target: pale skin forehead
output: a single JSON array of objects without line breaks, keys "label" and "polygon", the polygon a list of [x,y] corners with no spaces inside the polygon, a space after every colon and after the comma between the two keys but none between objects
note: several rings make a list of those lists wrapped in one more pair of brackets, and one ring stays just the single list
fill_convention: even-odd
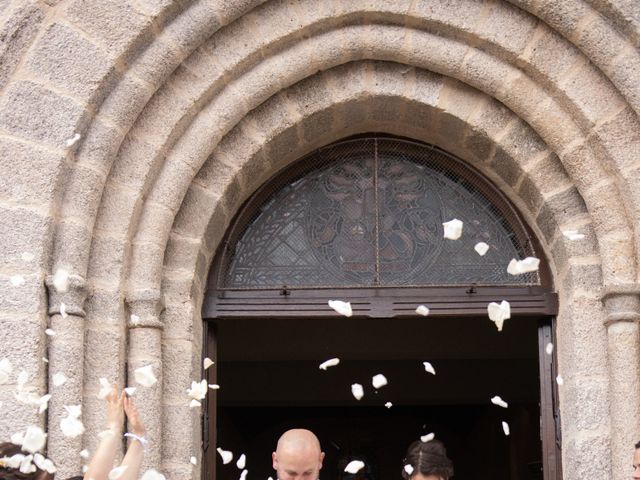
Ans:
[{"label": "pale skin forehead", "polygon": [[317,453],[319,456],[321,452],[320,442],[314,433],[305,429],[292,429],[285,432],[278,440],[275,454],[278,455],[288,453],[305,453],[312,454]]}]

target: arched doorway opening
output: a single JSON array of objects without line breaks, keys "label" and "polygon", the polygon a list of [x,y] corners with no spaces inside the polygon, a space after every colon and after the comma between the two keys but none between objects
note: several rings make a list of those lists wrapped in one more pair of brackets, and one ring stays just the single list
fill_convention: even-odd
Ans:
[{"label": "arched doorway opening", "polygon": [[[545,261],[537,271],[515,276],[505,270],[511,258],[542,257],[536,241],[510,202],[477,171],[438,148],[402,139],[371,135],[344,140],[315,151],[265,185],[247,202],[228,232],[212,268],[202,313],[207,322],[207,354],[218,362],[209,372],[209,380],[223,387],[208,402],[205,422],[206,478],[235,479],[240,472],[215,462],[216,445],[248,454],[252,474],[263,479],[270,475],[270,453],[280,432],[295,426],[305,426],[318,432],[327,455],[322,477],[326,479],[342,478],[340,466],[352,456],[365,456],[368,479],[398,476],[405,447],[421,435],[432,432],[445,442],[456,466],[456,478],[559,479],[559,437],[555,400],[553,356],[546,353],[546,345],[553,342],[552,318],[557,312],[557,301]],[[504,300],[511,304],[511,318],[500,333],[487,318],[487,304]],[[463,234],[458,240],[444,239],[442,223],[455,218],[463,221]],[[350,300],[355,314],[350,318],[341,317],[326,305],[330,299]],[[318,364],[329,357],[341,357],[341,365],[325,372],[318,371]],[[375,391],[370,378],[380,372],[388,378],[390,384]],[[359,401],[350,394],[350,385],[356,382],[365,385],[365,397]],[[498,394],[511,403],[506,411],[489,403]],[[424,371],[423,361],[430,361],[438,371],[436,377]],[[415,312],[418,305],[428,305],[430,314],[423,318]],[[490,246],[482,256],[474,248],[481,241]],[[503,434],[502,421],[512,426],[509,438]]]}]

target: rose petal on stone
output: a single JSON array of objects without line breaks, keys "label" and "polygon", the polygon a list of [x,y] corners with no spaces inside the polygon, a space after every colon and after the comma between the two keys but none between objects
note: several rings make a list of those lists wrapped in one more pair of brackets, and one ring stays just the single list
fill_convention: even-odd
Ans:
[{"label": "rose petal on stone", "polygon": [[68,417],[63,418],[60,422],[60,427],[64,436],[72,438],[76,437],[85,432],[85,428],[81,421],[76,417],[75,417],[70,414]]},{"label": "rose petal on stone", "polygon": [[147,365],[139,368],[134,371],[134,377],[136,382],[144,387],[151,387],[158,381],[154,374],[152,365]]},{"label": "rose petal on stone", "polygon": [[242,470],[245,468],[246,464],[246,456],[245,454],[241,454],[236,463],[237,468],[241,470]]},{"label": "rose petal on stone", "polygon": [[337,366],[340,362],[340,358],[332,358],[330,359],[325,361],[319,365],[319,369],[326,371],[329,367]]},{"label": "rose petal on stone", "polygon": [[125,387],[124,390],[127,396],[131,397],[135,394],[136,390],[136,387]]},{"label": "rose petal on stone", "polygon": [[66,304],[63,302],[61,302],[60,307],[60,313],[62,318],[67,318],[68,316],[67,312],[66,311]]},{"label": "rose petal on stone", "polygon": [[66,140],[66,146],[69,147],[73,146],[81,137],[82,136],[78,133],[75,133],[74,136]]},{"label": "rose petal on stone", "polygon": [[414,470],[414,469],[410,464],[406,464],[405,466],[404,464],[404,471],[410,476],[413,474]]},{"label": "rose petal on stone", "polygon": [[30,453],[35,453],[43,449],[46,443],[47,434],[38,426],[29,426],[26,430],[22,442],[22,449]]},{"label": "rose petal on stone", "polygon": [[190,459],[190,463],[193,465],[197,465],[198,461],[196,457],[195,456],[191,456]]},{"label": "rose petal on stone", "polygon": [[162,474],[154,469],[148,469],[141,478],[140,480],[166,480],[166,477]]},{"label": "rose petal on stone", "polygon": [[496,395],[497,396],[492,397],[491,399],[491,403],[492,403],[503,408],[508,408],[508,403],[504,401],[501,397]]},{"label": "rose petal on stone", "polygon": [[474,247],[474,249],[480,256],[484,256],[487,252],[489,250],[489,246],[487,243],[483,242],[478,242]]},{"label": "rose petal on stone", "polygon": [[17,287],[21,286],[25,284],[25,280],[23,276],[21,275],[14,275],[10,277],[10,282],[12,286]]},{"label": "rose petal on stone", "polygon": [[227,451],[217,447],[217,451],[221,457],[223,464],[227,464],[231,462],[233,459],[233,454],[231,451]]},{"label": "rose petal on stone", "polygon": [[378,374],[372,377],[372,384],[376,390],[388,384],[387,378],[382,374]]},{"label": "rose petal on stone", "polygon": [[351,385],[351,389],[352,395],[357,399],[355,400],[359,400],[364,397],[364,392],[363,387],[360,383],[355,383]]},{"label": "rose petal on stone", "polygon": [[347,465],[344,470],[344,472],[346,472],[350,474],[355,474],[361,470],[365,465],[365,463],[360,460],[351,460]]},{"label": "rose petal on stone", "polygon": [[26,262],[31,262],[35,257],[35,255],[33,253],[29,252],[23,252],[21,256],[22,260]]},{"label": "rose petal on stone", "polygon": [[240,476],[239,480],[245,480],[248,473],[248,469],[247,471],[246,469],[242,471]]},{"label": "rose petal on stone", "polygon": [[97,395],[99,399],[105,399],[110,393],[112,389],[112,386],[106,378],[102,377],[99,380],[99,382],[101,387]]},{"label": "rose petal on stone", "polygon": [[213,390],[216,390],[220,389],[220,385],[216,384],[209,384],[208,387]]},{"label": "rose petal on stone", "polygon": [[201,407],[201,403],[198,400],[192,399],[190,403],[189,402],[189,407],[192,408],[197,408]]},{"label": "rose petal on stone", "polygon": [[556,378],[556,381],[559,386],[562,386],[564,383],[564,381],[561,375],[559,373]]},{"label": "rose petal on stone", "polygon": [[203,360],[203,364],[204,370],[206,370],[216,363],[209,358],[207,357]]},{"label": "rose petal on stone", "polygon": [[509,436],[510,434],[510,429],[508,424],[506,421],[502,421],[502,428],[505,435],[505,436]]},{"label": "rose petal on stone", "polygon": [[545,351],[547,355],[552,355],[554,348],[554,347],[553,343],[549,343],[551,342],[547,343],[546,348],[545,346]]},{"label": "rose petal on stone", "polygon": [[55,289],[58,293],[64,293],[68,291],[69,287],[69,273],[66,269],[58,268],[54,274],[53,281],[53,285]]},{"label": "rose petal on stone", "polygon": [[89,451],[87,449],[83,449],[79,454],[81,458],[88,459],[90,455]]},{"label": "rose petal on stone", "polygon": [[580,233],[576,230],[567,230],[562,232],[564,236],[568,239],[572,241],[576,241],[581,240],[585,238],[584,234]]},{"label": "rose petal on stone", "polygon": [[48,336],[55,336],[56,334],[56,333],[53,329],[49,328],[45,330],[45,334]]},{"label": "rose petal on stone", "polygon": [[187,390],[188,396],[196,400],[200,400],[204,399],[208,390],[208,387],[206,379],[204,379],[199,382],[192,381],[191,388]]},{"label": "rose petal on stone", "polygon": [[444,238],[455,240],[459,239],[461,237],[463,228],[463,222],[455,218],[451,220],[442,224],[444,228]]},{"label": "rose petal on stone", "polygon": [[111,470],[108,475],[108,480],[118,480],[124,473],[127,469],[129,467],[125,465],[123,466],[116,467]]},{"label": "rose petal on stone", "polygon": [[347,317],[351,317],[353,313],[350,302],[346,302],[338,300],[329,300],[328,305],[339,314]]},{"label": "rose petal on stone", "polygon": [[426,372],[436,375],[435,369],[434,368],[430,362],[425,361],[423,364]]},{"label": "rose petal on stone", "polygon": [[424,316],[428,316],[429,314],[429,308],[424,305],[419,305],[415,310],[418,315]]},{"label": "rose petal on stone", "polygon": [[421,442],[426,443],[433,440],[435,438],[435,434],[433,432],[426,435],[421,436],[420,438]]},{"label": "rose petal on stone", "polygon": [[503,324],[505,320],[510,318],[510,305],[508,301],[503,300],[499,305],[495,302],[491,302],[488,306],[488,313],[489,317],[496,325],[498,331],[502,331]]},{"label": "rose petal on stone", "polygon": [[67,381],[67,377],[62,372],[58,372],[53,375],[52,378],[53,386],[58,387],[62,385]]}]

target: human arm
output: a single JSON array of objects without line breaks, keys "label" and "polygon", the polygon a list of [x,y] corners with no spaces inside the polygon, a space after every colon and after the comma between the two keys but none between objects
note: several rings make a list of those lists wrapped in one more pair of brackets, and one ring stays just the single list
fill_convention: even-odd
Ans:
[{"label": "human arm", "polygon": [[136,436],[131,440],[125,456],[121,465],[127,467],[120,478],[120,480],[134,480],[138,478],[140,468],[142,461],[144,450],[144,446],[139,438],[144,438],[146,431],[134,402],[132,398],[125,396],[123,402],[124,408],[130,425],[131,433]]}]

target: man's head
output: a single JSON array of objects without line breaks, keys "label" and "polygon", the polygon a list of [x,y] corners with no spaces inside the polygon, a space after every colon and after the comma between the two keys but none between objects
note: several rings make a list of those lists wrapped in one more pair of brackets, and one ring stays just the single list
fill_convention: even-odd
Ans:
[{"label": "man's head", "polygon": [[292,429],[284,433],[278,441],[276,451],[272,453],[272,459],[273,467],[276,471],[279,480],[317,480],[319,476],[319,472],[322,467],[324,456],[318,439],[311,431],[303,429]]},{"label": "man's head", "polygon": [[632,479],[636,480],[640,478],[640,442],[639,442],[635,445],[635,449],[633,461],[633,472]]}]

